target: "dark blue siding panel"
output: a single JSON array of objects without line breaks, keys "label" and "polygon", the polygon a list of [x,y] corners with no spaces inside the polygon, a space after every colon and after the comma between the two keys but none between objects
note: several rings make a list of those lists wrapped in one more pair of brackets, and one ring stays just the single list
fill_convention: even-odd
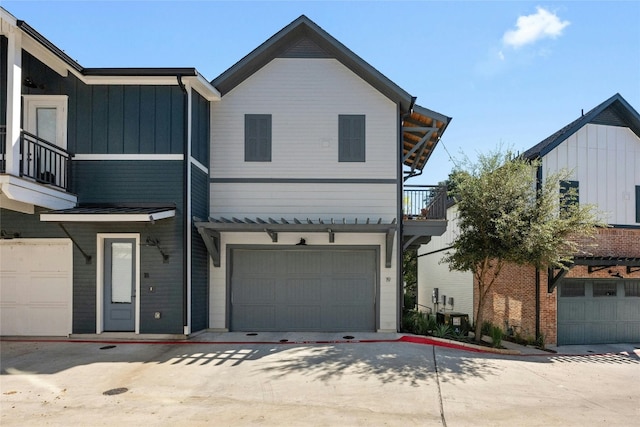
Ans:
[{"label": "dark blue siding panel", "polygon": [[140,86],[124,86],[124,118],[123,153],[130,154],[140,153],[139,143],[140,139]]},{"label": "dark blue siding panel", "polygon": [[33,89],[22,85],[22,94],[46,94],[57,95],[64,94],[64,78],[25,51],[23,49],[22,58],[22,79],[29,77],[39,86]]},{"label": "dark blue siding panel", "polygon": [[[72,150],[77,153],[91,153],[92,151],[91,143],[93,134],[91,115],[91,107],[92,91],[90,87],[78,82],[77,87],[76,114],[77,120],[75,123],[76,132],[75,130],[76,143]],[[73,127],[74,123],[69,123],[69,127]]]},{"label": "dark blue siding panel", "polygon": [[7,65],[8,41],[5,36],[0,36],[0,105],[0,125],[6,125],[6,119],[7,87],[7,73],[6,75]]},{"label": "dark blue siding panel", "polygon": [[165,87],[157,87],[155,97],[156,104],[155,107],[155,147],[154,152],[168,153],[171,152],[170,142],[171,132],[171,87],[163,86]]},{"label": "dark blue siding panel", "polygon": [[[194,226],[191,230],[192,245],[191,246],[191,267],[192,271],[191,276],[192,281],[191,316],[192,332],[198,331],[208,327],[209,308],[209,257],[201,237]],[[199,169],[193,168],[191,173],[192,191],[191,195],[192,215],[201,218],[208,218],[208,201],[209,195],[208,176]]]},{"label": "dark blue siding panel", "polygon": [[124,86],[108,86],[108,125],[106,130],[108,142],[107,145],[108,149],[108,153],[116,154],[120,154],[124,152],[123,145],[124,121]]},{"label": "dark blue siding panel", "polygon": [[[68,126],[67,130],[69,150],[77,154],[179,154],[183,152],[184,140],[184,117],[183,94],[176,82],[176,86],[86,85],[71,74],[66,77],[62,77],[28,53],[23,51],[23,78],[30,77],[40,86],[36,88],[23,87],[24,94],[68,95]],[[2,79],[4,86],[0,86],[1,96],[0,107],[3,124],[6,116],[6,76]],[[6,53],[1,56],[5,62],[1,69],[6,71]]]},{"label": "dark blue siding panel", "polygon": [[92,122],[91,123],[93,131],[92,138],[92,153],[102,154],[107,153],[108,115],[109,109],[108,86],[92,86],[91,115]]},{"label": "dark blue siding panel", "polygon": [[153,153],[155,148],[155,87],[143,86],[140,89],[140,141],[139,145],[141,153]]},{"label": "dark blue siding panel", "polygon": [[171,154],[179,154],[184,152],[184,141],[185,137],[184,132],[185,115],[184,108],[184,93],[178,88],[173,88],[171,95],[172,102],[171,105]]}]

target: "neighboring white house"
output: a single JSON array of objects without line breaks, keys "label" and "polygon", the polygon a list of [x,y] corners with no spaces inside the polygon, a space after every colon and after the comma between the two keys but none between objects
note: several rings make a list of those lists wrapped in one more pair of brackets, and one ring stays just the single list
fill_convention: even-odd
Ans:
[{"label": "neighboring white house", "polygon": [[[468,272],[450,271],[448,264],[441,261],[459,232],[457,216],[457,208],[454,204],[447,208],[448,227],[444,234],[440,236],[433,236],[429,243],[422,245],[418,251],[418,290],[417,301],[419,310],[425,312],[451,311],[468,314],[470,322],[473,322],[474,315],[473,304],[473,282],[472,275]],[[437,293],[437,305],[434,297]]]},{"label": "neighboring white house", "polygon": [[[582,253],[576,254],[570,270],[538,271],[532,266],[506,265],[493,286],[484,307],[484,319],[524,337],[544,337],[545,343],[558,345],[623,342],[636,342],[640,340],[640,115],[620,94],[616,94],[523,153],[527,159],[542,159],[537,175],[541,180],[563,169],[572,171],[571,180],[561,183],[559,198],[569,188],[576,188],[578,203],[595,205],[610,227],[599,229],[595,241],[588,241]],[[447,265],[437,265],[443,254],[435,251],[451,246],[458,228],[451,208],[448,212],[449,225],[443,237],[433,237],[430,243],[421,247],[418,268],[418,303],[429,306],[432,291],[436,286],[441,294],[454,297],[455,311],[467,311],[472,314],[473,283],[471,273],[448,272]]]}]

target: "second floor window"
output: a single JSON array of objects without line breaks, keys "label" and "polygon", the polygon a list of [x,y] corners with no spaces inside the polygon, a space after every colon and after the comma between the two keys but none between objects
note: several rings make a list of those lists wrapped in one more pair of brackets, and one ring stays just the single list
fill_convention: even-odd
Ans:
[{"label": "second floor window", "polygon": [[562,214],[567,212],[570,207],[579,204],[579,181],[560,181],[560,213]]},{"label": "second floor window", "polygon": [[339,162],[365,162],[365,115],[339,115]]},{"label": "second floor window", "polygon": [[245,114],[245,161],[250,162],[271,162],[272,128],[272,117],[268,114]]}]

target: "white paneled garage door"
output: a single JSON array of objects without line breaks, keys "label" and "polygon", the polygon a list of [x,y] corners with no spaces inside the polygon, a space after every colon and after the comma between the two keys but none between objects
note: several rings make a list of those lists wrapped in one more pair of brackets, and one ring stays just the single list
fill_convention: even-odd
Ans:
[{"label": "white paneled garage door", "polygon": [[326,250],[313,249],[297,250],[276,250],[234,249],[232,253],[230,330],[239,331],[376,331],[376,298],[377,274],[376,251],[364,249]]},{"label": "white paneled garage door", "polygon": [[72,242],[67,239],[14,239],[10,240],[0,240],[0,335],[7,336],[13,335],[34,336],[68,336],[72,331]]},{"label": "white paneled garage door", "polygon": [[576,280],[563,281],[559,286],[558,311],[558,319],[557,324],[559,345],[581,344],[640,342],[640,281],[613,279],[615,280],[596,280],[592,281]]}]

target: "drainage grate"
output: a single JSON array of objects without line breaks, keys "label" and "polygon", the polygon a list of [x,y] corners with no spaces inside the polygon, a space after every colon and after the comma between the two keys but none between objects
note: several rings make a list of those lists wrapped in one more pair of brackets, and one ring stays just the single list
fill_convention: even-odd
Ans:
[{"label": "drainage grate", "polygon": [[116,345],[108,345],[106,346],[100,347],[100,350],[104,350],[111,349],[116,347]]},{"label": "drainage grate", "polygon": [[122,394],[128,391],[128,388],[122,387],[120,388],[116,388],[108,390],[102,393],[104,395],[110,396],[113,395],[117,395]]},{"label": "drainage grate", "polygon": [[246,336],[256,336],[259,334],[255,333],[247,333]]},{"label": "drainage grate", "polygon": [[346,335],[348,336],[343,336],[343,339],[351,340],[354,339],[354,336]]},{"label": "drainage grate", "polygon": [[288,339],[282,339],[278,342],[283,343],[285,343],[289,341]]}]

